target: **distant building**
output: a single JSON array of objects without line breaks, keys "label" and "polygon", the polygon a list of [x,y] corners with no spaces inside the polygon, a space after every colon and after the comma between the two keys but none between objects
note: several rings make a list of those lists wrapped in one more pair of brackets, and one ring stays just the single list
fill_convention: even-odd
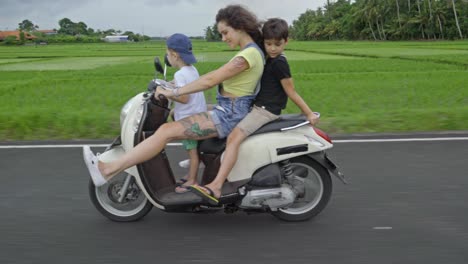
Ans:
[{"label": "distant building", "polygon": [[48,36],[52,35],[56,35],[58,32],[54,29],[50,30],[38,30],[36,31],[44,34],[44,35]]},{"label": "distant building", "polygon": [[[6,38],[10,36],[15,36],[16,38],[16,40],[20,40],[20,31],[0,31],[0,41],[2,41]],[[25,39],[28,40],[32,40],[36,39],[36,37],[32,35],[27,32],[24,32]]]},{"label": "distant building", "polygon": [[107,42],[126,42],[130,39],[128,39],[128,35],[114,35],[110,36],[106,36],[103,40]]}]

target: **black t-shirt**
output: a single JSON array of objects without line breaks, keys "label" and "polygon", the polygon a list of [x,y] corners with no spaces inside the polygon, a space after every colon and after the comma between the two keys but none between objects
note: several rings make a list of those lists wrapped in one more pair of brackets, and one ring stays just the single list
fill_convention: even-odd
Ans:
[{"label": "black t-shirt", "polygon": [[275,58],[268,58],[266,62],[264,70],[261,81],[261,88],[255,100],[255,106],[263,107],[270,112],[276,115],[280,115],[281,110],[285,108],[287,103],[288,97],[283,88],[280,81],[286,78],[291,78],[290,69],[286,57],[282,55]]}]

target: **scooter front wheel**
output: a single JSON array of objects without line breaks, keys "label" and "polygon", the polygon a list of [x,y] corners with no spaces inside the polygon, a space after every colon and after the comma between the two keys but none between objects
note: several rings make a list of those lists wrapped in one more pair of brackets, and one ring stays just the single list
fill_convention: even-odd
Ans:
[{"label": "scooter front wheel", "polygon": [[272,214],[281,220],[294,222],[297,221],[305,221],[319,214],[326,206],[330,199],[332,191],[332,181],[330,175],[326,169],[316,161],[309,157],[302,156],[297,158],[291,159],[291,164],[293,171],[301,171],[300,176],[303,180],[304,188],[304,194],[302,197],[298,197],[292,205],[287,208],[278,209],[277,211],[273,211]]},{"label": "scooter front wheel", "polygon": [[[127,222],[136,221],[142,218],[150,212],[153,206],[140,189],[131,175],[124,173],[115,176],[107,183],[99,187],[95,186],[91,179],[89,182],[89,194],[93,204],[99,212],[111,220],[121,222]],[[125,185],[127,190],[123,190]],[[125,191],[124,195],[121,191]]]}]

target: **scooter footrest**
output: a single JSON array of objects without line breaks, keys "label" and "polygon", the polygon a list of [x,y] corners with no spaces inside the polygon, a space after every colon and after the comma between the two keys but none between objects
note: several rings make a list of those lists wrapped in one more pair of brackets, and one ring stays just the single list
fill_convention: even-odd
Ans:
[{"label": "scooter footrest", "polygon": [[227,194],[223,194],[219,199],[220,204],[234,204],[239,201],[239,193],[235,192],[236,193]]},{"label": "scooter footrest", "polygon": [[188,206],[199,205],[203,202],[202,198],[198,196],[192,192],[189,191],[184,193],[180,193],[172,192],[164,194],[161,198],[161,202],[166,206],[170,207],[175,206]]}]

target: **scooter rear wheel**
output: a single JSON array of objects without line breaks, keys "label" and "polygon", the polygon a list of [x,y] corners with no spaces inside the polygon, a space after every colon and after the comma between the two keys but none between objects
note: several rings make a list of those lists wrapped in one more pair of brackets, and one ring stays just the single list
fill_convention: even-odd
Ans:
[{"label": "scooter rear wheel", "polygon": [[128,174],[122,172],[121,174],[114,176],[109,182],[102,186],[98,187],[95,186],[91,179],[89,182],[89,194],[93,204],[99,212],[111,220],[119,222],[128,222],[140,220],[142,218],[150,212],[153,206],[140,189],[132,177],[125,196],[122,202],[119,202],[119,192],[124,184]]},{"label": "scooter rear wheel", "polygon": [[277,211],[272,211],[273,215],[281,220],[293,222],[309,220],[311,218],[319,214],[326,206],[331,196],[332,190],[332,181],[329,173],[321,164],[309,157],[302,156],[291,160],[290,159],[293,170],[302,171],[306,170],[306,174],[300,176],[304,179],[305,192],[304,197],[297,198],[293,204],[287,208],[281,209]]}]

